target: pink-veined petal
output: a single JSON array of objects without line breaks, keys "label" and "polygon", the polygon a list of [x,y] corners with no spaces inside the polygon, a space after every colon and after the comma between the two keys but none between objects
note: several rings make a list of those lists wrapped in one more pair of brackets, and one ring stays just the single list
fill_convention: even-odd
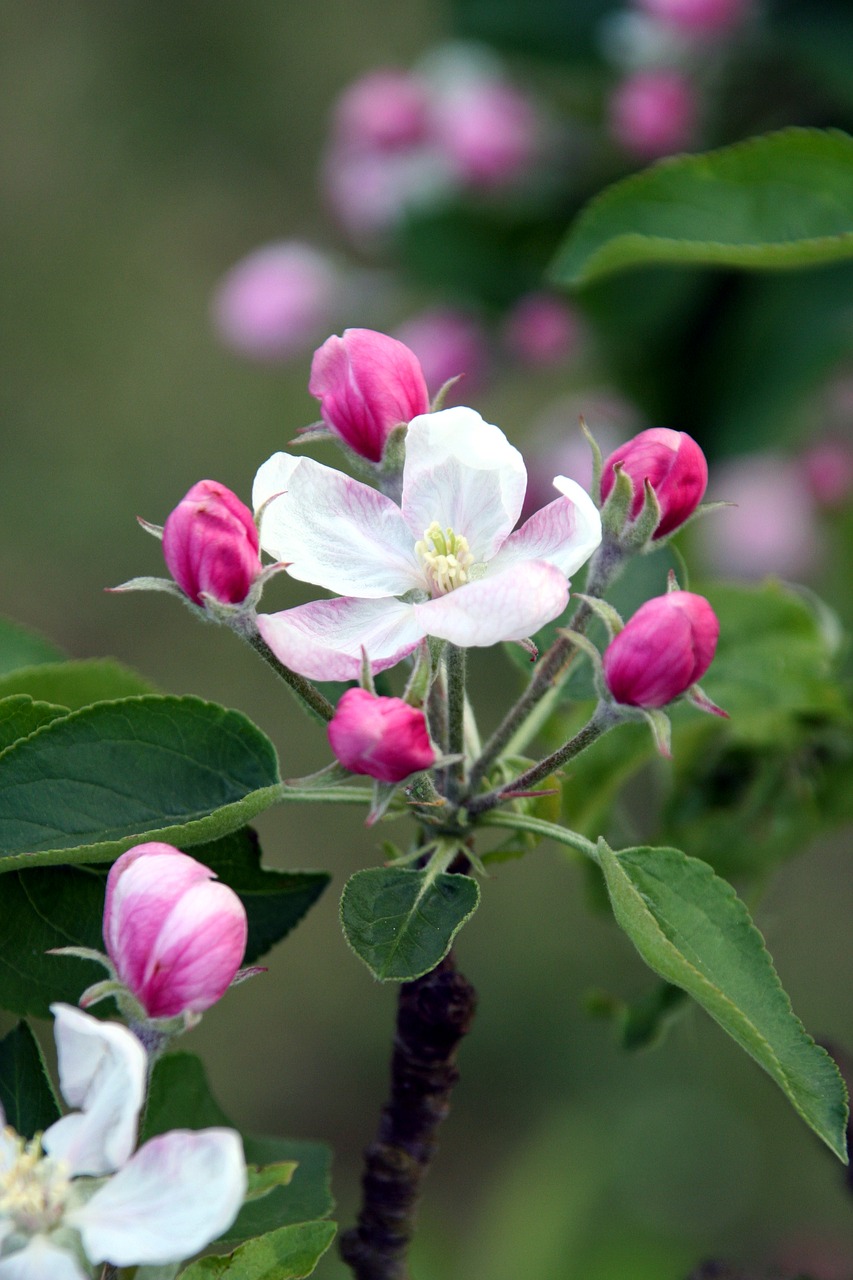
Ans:
[{"label": "pink-veined petal", "polygon": [[315,680],[356,680],[361,672],[361,648],[367,651],[374,673],[393,666],[413,650],[425,633],[415,616],[414,606],[394,599],[366,600],[345,598],[317,601],[275,614],[259,615],[257,621],[260,634],[281,662],[299,674]]},{"label": "pink-veined petal", "polygon": [[147,1058],[144,1048],[133,1033],[118,1023],[101,1021],[72,1006],[53,1004],[60,1084],[63,1095],[68,1103],[79,1110],[63,1117],[48,1128],[43,1136],[43,1147],[49,1155],[67,1162],[72,1174],[101,1175],[112,1172],[127,1160],[135,1145],[138,1118],[145,1096]]},{"label": "pink-veined petal", "polygon": [[247,937],[246,911],[238,896],[229,887],[213,880],[194,884],[174,903],[164,921],[148,959],[143,981],[135,992],[151,1017],[172,1017],[184,1012],[203,1012],[219,999],[230,985],[243,958]]},{"label": "pink-veined petal", "polygon": [[573,481],[558,477],[565,496],[557,499],[534,513],[521,528],[511,534],[490,564],[490,573],[499,572],[528,560],[541,560],[555,565],[568,577],[587,561],[601,541],[601,522],[599,512],[588,493]]},{"label": "pink-veined petal", "polygon": [[413,606],[419,623],[425,633],[445,639],[461,647],[483,647],[504,641],[525,639],[561,613],[568,603],[568,584],[565,574],[556,567],[541,561],[529,561],[522,569],[514,568],[502,573],[491,574],[438,598]]},{"label": "pink-veined petal", "polygon": [[118,1266],[160,1264],[186,1259],[212,1241],[230,1226],[243,1203],[247,1182],[242,1143],[237,1133],[227,1129],[209,1129],[195,1132],[178,1129],[151,1139],[102,1187],[83,1206],[66,1214],[66,1220],[80,1231],[87,1256],[95,1263],[110,1261]]},{"label": "pink-veined petal", "polygon": [[507,440],[503,432],[469,408],[459,407],[417,417],[410,423],[407,435],[402,500],[402,514],[415,540],[420,539],[433,521],[467,539],[475,561],[489,561],[509,534],[518,519],[526,488],[526,470],[520,453]]},{"label": "pink-veined petal", "polygon": [[52,1244],[44,1236],[35,1236],[19,1251],[0,1259],[0,1280],[87,1280],[87,1273],[83,1271],[72,1254]]},{"label": "pink-veined petal", "polygon": [[309,458],[294,459],[280,453],[264,464],[258,473],[252,493],[257,508],[272,497],[262,516],[261,544],[268,553],[287,563],[290,576],[344,595],[374,598],[397,595],[426,584],[414,553],[414,540],[401,516],[400,507],[378,491]]}]

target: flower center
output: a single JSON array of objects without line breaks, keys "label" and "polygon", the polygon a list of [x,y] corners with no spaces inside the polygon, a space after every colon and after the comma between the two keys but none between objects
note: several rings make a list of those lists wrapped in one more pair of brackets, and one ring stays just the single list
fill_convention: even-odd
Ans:
[{"label": "flower center", "polygon": [[469,581],[474,558],[469,549],[468,541],[464,536],[456,535],[451,528],[442,529],[435,520],[425,531],[423,538],[415,544],[415,552],[423,566],[425,574],[429,582],[433,595],[443,595],[465,584]]},{"label": "flower center", "polygon": [[31,1233],[50,1229],[58,1223],[62,1216],[70,1184],[66,1162],[43,1156],[41,1149],[40,1135],[27,1142],[8,1127],[0,1136],[7,1144],[7,1153],[12,1154],[11,1162],[3,1162],[5,1166],[0,1165],[0,1219],[11,1219],[19,1230]]}]

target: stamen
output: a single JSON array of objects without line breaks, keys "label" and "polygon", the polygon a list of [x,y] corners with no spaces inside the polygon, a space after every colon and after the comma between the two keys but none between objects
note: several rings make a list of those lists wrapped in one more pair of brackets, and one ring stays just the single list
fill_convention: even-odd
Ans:
[{"label": "stamen", "polygon": [[14,1157],[0,1173],[0,1218],[11,1218],[19,1229],[29,1232],[35,1232],[52,1227],[61,1219],[70,1184],[68,1169],[65,1162],[42,1155],[40,1134],[28,1142],[7,1128],[2,1135],[16,1150]]},{"label": "stamen", "polygon": [[436,521],[425,530],[423,539],[416,542],[415,551],[422,564],[434,595],[444,595],[469,581],[474,560],[465,537],[454,533],[451,528],[442,529]]}]

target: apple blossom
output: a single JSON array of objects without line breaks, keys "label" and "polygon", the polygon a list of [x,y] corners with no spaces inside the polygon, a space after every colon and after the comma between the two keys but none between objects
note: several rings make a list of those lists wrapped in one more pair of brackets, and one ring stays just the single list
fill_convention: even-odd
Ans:
[{"label": "apple blossom", "polygon": [[724,34],[741,21],[750,7],[752,0],[639,0],[641,8],[652,17],[687,35],[707,36]]},{"label": "apple blossom", "polygon": [[697,111],[696,93],[684,74],[675,70],[663,68],[651,70],[640,70],[628,76],[615,90],[609,103],[609,127],[611,135],[626,150],[642,159],[652,159],[683,150],[690,142],[694,133]]},{"label": "apple blossom", "polygon": [[463,648],[526,638],[562,612],[568,600],[568,577],[586,561],[601,541],[600,516],[589,495],[573,481],[561,476],[554,481],[561,495],[514,532],[526,489],[526,471],[521,456],[499,429],[470,408],[458,407],[416,417],[408,427],[400,506],[378,491],[309,459],[277,453],[260,468],[254,483],[253,502],[264,510],[260,536],[266,549],[287,562],[290,575],[337,593],[343,598],[318,601],[257,619],[261,635],[280,661],[298,673],[314,679],[357,679],[365,649],[373,671],[384,670],[409,655],[425,635],[437,636]]},{"label": "apple blossom", "polygon": [[448,390],[444,405],[458,403],[456,394],[464,390],[466,394],[485,385],[490,361],[489,341],[483,325],[473,314],[450,308],[438,308],[413,315],[397,328],[395,336],[414,352],[421,365],[427,385],[435,394],[451,379],[461,378],[459,382]]},{"label": "apple blossom", "polygon": [[714,656],[719,632],[719,623],[711,606],[705,598],[690,592],[677,590],[645,602],[610,643],[603,656],[603,670],[605,682],[613,697],[619,703],[651,709],[664,706],[684,693],[705,674]]},{"label": "apple blossom", "polygon": [[385,68],[370,72],[346,88],[336,104],[333,128],[338,144],[358,149],[395,150],[415,146],[423,140],[428,128],[428,96],[425,85],[415,74],[397,69]]},{"label": "apple blossom", "polygon": [[186,1013],[201,1013],[219,1000],[233,980],[244,956],[247,936],[247,913],[235,891],[217,881],[211,869],[168,844],[153,842],[129,848],[111,867],[107,880],[103,927],[106,950],[119,979],[131,992],[151,1018],[170,1018]]},{"label": "apple blossom", "polygon": [[202,592],[224,604],[238,604],[244,601],[254,581],[262,571],[258,551],[258,536],[252,514],[236,495],[223,485],[213,480],[202,480],[194,485],[168,517],[163,528],[163,553],[168,569],[177,583],[194,604],[203,605]]},{"label": "apple blossom", "polygon": [[117,1266],[156,1265],[182,1261],[208,1244],[232,1224],[243,1202],[248,1181],[241,1140],[235,1131],[220,1128],[165,1133],[148,1141],[134,1155],[138,1122],[145,1094],[147,1054],[134,1034],[121,1024],[102,1022],[71,1006],[53,1004],[60,1084],[63,1096],[76,1110],[50,1125],[41,1138],[27,1141],[8,1127],[0,1129],[0,1280],[85,1280],[106,1260]]},{"label": "apple blossom", "polygon": [[504,328],[504,337],[507,347],[517,359],[531,366],[547,366],[570,360],[577,352],[581,335],[581,321],[577,311],[562,299],[543,290],[524,295],[519,299],[507,317]]},{"label": "apple blossom", "polygon": [[644,481],[649,480],[661,510],[661,516],[653,535],[653,539],[659,539],[674,531],[694,513],[704,494],[708,479],[707,463],[699,445],[686,433],[663,428],[651,428],[641,432],[612,452],[603,464],[601,483],[601,500],[606,500],[614,485],[614,469],[619,463],[633,485],[633,499],[629,515],[634,520],[643,508],[645,494]]},{"label": "apple blossom", "polygon": [[417,772],[430,768],[435,761],[435,753],[430,742],[424,712],[395,697],[379,697],[362,688],[351,688],[343,694],[327,730],[330,744],[337,759],[351,772],[367,775],[386,783],[397,783]]}]

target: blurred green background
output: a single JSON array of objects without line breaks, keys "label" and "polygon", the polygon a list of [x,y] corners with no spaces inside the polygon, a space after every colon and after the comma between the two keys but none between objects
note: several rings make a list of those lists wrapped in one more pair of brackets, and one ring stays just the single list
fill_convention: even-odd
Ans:
[{"label": "blurred green background", "polygon": [[[319,199],[316,176],[330,105],[349,80],[379,64],[405,65],[450,30],[450,15],[429,0],[315,0],[311,7],[263,0],[6,2],[0,51],[0,286],[6,324],[0,345],[4,495],[0,513],[0,610],[47,634],[76,656],[111,654],[138,668],[166,691],[198,694],[247,711],[277,742],[284,777],[306,773],[327,761],[324,738],[227,632],[200,626],[173,598],[105,595],[103,587],[160,570],[158,548],[137,528],[136,514],[160,523],[195,480],[211,475],[247,498],[256,466],[317,415],[306,388],[309,358],[278,369],[243,364],[220,347],[209,326],[209,296],[224,271],[258,243],[298,235],[335,247],[337,235]],[[839,1169],[763,1075],[698,1010],[681,1017],[662,1047],[632,1056],[618,1046],[611,1026],[585,1015],[584,997],[595,988],[630,998],[650,989],[653,981],[611,923],[589,911],[579,868],[548,847],[497,870],[458,945],[458,962],[481,993],[476,1028],[462,1052],[462,1079],[423,1206],[415,1269],[418,1280],[680,1280],[703,1256],[784,1260],[823,1280],[853,1277],[853,1205]],[[355,1212],[360,1149],[370,1140],[384,1089],[396,991],[377,986],[345,946],[337,921],[337,899],[346,876],[377,859],[376,841],[353,816],[305,808],[267,813],[258,824],[271,865],[331,869],[335,881],[317,908],[272,957],[269,974],[230,994],[186,1043],[205,1058],[219,1101],[241,1127],[327,1141],[335,1150],[335,1190],[344,1224]],[[817,1038],[853,1049],[853,891],[847,842],[839,838],[782,867],[756,914],[796,1011]],[[515,440],[553,389],[546,378],[504,383],[477,404]],[[510,676],[504,658],[476,661],[476,695],[494,707]],[[306,599],[289,581],[275,581],[266,608]],[[349,1274],[329,1255],[316,1274],[326,1280]]]}]

